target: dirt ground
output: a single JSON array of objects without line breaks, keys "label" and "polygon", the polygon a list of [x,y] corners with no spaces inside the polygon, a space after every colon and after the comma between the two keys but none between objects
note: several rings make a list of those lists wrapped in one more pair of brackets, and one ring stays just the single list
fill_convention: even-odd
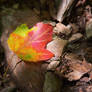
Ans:
[{"label": "dirt ground", "polygon": [[[75,5],[70,14],[70,15],[65,18],[62,23],[59,23],[54,17],[56,16],[54,16],[57,11],[56,7],[54,7],[52,13],[51,11],[49,3],[45,0],[42,1],[45,1],[41,3],[42,0],[37,1],[37,0],[34,3],[34,0],[26,1],[27,0],[20,1],[22,0],[17,1],[5,0],[1,0],[0,3],[1,7],[0,8],[0,15],[1,19],[0,26],[1,30],[0,28],[0,92],[23,92],[22,88],[16,87],[11,77],[9,66],[8,67],[7,62],[6,53],[3,45],[1,45],[2,41],[1,42],[1,37],[3,33],[3,31],[2,29],[5,22],[6,24],[4,25],[8,25],[6,21],[3,17],[7,15],[12,15],[18,20],[20,20],[20,17],[23,22],[25,19],[25,13],[33,14],[33,18],[37,17],[36,18],[33,24],[33,25],[37,22],[35,21],[44,21],[42,20],[49,21],[55,23],[54,30],[54,35],[65,41],[60,41],[63,43],[63,47],[61,44],[59,45],[63,48],[55,51],[57,52],[61,51],[62,52],[62,56],[60,52],[60,59],[59,57],[60,62],[58,65],[55,61],[54,65],[56,65],[55,69],[53,70],[53,64],[50,63],[47,71],[49,71],[52,73],[54,72],[55,75],[59,77],[57,78],[62,78],[59,80],[62,80],[62,87],[60,83],[60,89],[58,86],[57,88],[61,90],[57,92],[92,92],[92,1],[90,0],[78,0],[77,4]],[[44,92],[55,92],[57,91],[46,91],[47,86],[46,87],[44,86]],[[2,17],[5,21],[3,24],[2,21]],[[10,17],[11,21],[13,20],[12,16],[11,18]],[[45,82],[47,82],[47,77],[44,79],[46,79]],[[24,11],[24,13],[19,12],[21,11]],[[27,23],[30,23],[29,18],[28,20],[29,22]],[[30,13],[29,11],[34,11]],[[53,3],[52,2],[52,6],[53,8]],[[69,26],[69,29],[66,28]],[[56,9],[54,12],[54,8]],[[64,28],[64,31],[60,31],[63,30]],[[46,85],[48,84],[43,83]],[[16,27],[12,28],[15,29],[15,28]],[[51,43],[54,44],[54,43],[55,42]],[[45,75],[48,76],[48,75],[49,74]],[[18,12],[17,14],[15,13]],[[16,17],[18,16],[19,18]],[[47,7],[48,5],[48,9]],[[69,31],[70,29],[70,33]],[[67,42],[67,46],[66,44]]]}]

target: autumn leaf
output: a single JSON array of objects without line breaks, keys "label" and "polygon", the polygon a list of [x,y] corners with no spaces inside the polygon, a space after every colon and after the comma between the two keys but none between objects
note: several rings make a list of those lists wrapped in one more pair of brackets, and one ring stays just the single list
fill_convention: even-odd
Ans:
[{"label": "autumn leaf", "polygon": [[16,53],[18,57],[25,61],[34,62],[44,61],[49,59],[53,57],[54,55],[54,54],[47,50],[46,47],[47,43],[51,41],[52,39],[53,27],[49,24],[45,24],[42,22],[40,22],[38,23],[30,29],[26,26],[28,25],[23,24],[16,28],[16,30],[12,33],[10,35],[8,39],[8,45],[11,50],[15,53]]}]

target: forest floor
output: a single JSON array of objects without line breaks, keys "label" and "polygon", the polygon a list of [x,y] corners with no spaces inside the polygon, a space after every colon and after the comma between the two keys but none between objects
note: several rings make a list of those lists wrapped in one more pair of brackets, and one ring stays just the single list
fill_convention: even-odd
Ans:
[{"label": "forest floor", "polygon": [[[69,41],[69,44],[66,46],[64,51],[63,52],[61,67],[60,65],[58,69],[57,68],[56,74],[60,75],[57,71],[60,71],[64,78],[63,84],[63,88],[62,92],[92,92],[92,31],[89,30],[92,30],[92,1],[90,0],[79,0],[79,1],[75,7],[72,11],[70,15],[64,19],[63,24],[65,25],[70,25],[72,29],[72,32],[68,34],[67,36],[68,32],[64,33],[60,32],[60,34],[56,31],[62,29],[61,26],[63,25],[60,23],[59,23],[50,16],[49,16],[48,12],[42,12],[41,19],[42,20],[44,19],[48,21],[48,20],[53,21],[56,23],[55,30],[55,35],[57,35],[61,38]],[[22,92],[21,89],[17,88],[16,87],[11,79],[11,75],[10,75],[8,66],[7,66],[5,54],[5,53],[0,41],[0,92]],[[34,3],[33,5],[35,6],[30,6],[28,2],[25,3],[25,1],[21,6],[20,2],[9,2],[9,4],[7,4],[7,0],[4,0],[6,1],[2,3],[1,6],[0,10],[1,12],[0,16],[3,17],[7,12],[11,14],[20,9],[21,10],[27,10],[34,9],[35,13],[39,15],[40,11],[41,11],[39,7],[39,3]],[[0,33],[0,37],[2,34],[2,23],[0,23],[0,28],[1,26]],[[5,6],[2,5],[5,4]],[[75,63],[73,62],[74,60],[75,62]],[[84,62],[81,62],[82,61]]]}]

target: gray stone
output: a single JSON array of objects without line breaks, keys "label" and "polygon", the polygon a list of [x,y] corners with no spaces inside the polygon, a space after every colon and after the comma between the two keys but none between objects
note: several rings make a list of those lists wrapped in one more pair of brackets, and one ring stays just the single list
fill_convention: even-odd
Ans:
[{"label": "gray stone", "polygon": [[62,80],[60,80],[58,76],[57,77],[54,73],[50,72],[47,72],[45,76],[45,80],[43,90],[43,92],[61,92]]},{"label": "gray stone", "polygon": [[92,37],[92,19],[91,19],[87,22],[86,27],[86,34],[87,38],[88,38]]}]

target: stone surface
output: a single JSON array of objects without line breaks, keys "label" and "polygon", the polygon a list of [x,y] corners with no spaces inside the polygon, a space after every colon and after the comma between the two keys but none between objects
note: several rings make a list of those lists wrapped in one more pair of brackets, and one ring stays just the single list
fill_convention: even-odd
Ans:
[{"label": "stone surface", "polygon": [[91,19],[87,22],[86,27],[86,34],[87,38],[88,38],[92,37],[92,19]]},{"label": "stone surface", "polygon": [[51,72],[47,72],[45,76],[45,81],[44,85],[43,92],[61,92],[62,80],[60,80],[60,78],[58,76]]}]

